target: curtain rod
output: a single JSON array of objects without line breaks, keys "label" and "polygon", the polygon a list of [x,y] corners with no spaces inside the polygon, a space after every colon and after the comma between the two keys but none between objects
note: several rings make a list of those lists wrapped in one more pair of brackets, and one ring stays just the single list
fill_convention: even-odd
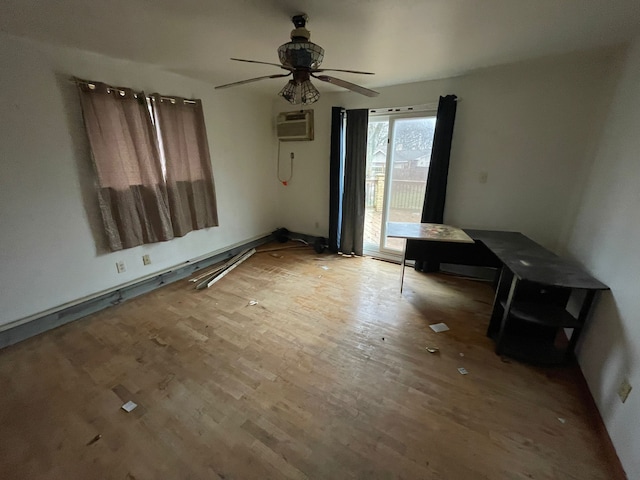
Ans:
[{"label": "curtain rod", "polygon": [[370,114],[379,114],[406,113],[415,112],[432,111],[436,111],[439,103],[433,103],[431,104],[425,104],[412,106],[394,107],[385,107],[368,109]]},{"label": "curtain rod", "polygon": [[[95,83],[88,81],[75,78],[71,78],[70,81],[75,84],[80,84],[87,85],[91,89],[95,88]],[[115,87],[110,85],[106,85],[108,93],[110,91],[124,92],[123,87]],[[175,103],[178,99],[172,97],[164,96],[160,96],[160,100],[166,100]],[[181,100],[186,104],[195,104],[198,103],[194,100],[186,99]],[[153,97],[149,96],[144,97],[149,100],[152,100]],[[134,92],[134,97],[137,98],[138,94]]]}]

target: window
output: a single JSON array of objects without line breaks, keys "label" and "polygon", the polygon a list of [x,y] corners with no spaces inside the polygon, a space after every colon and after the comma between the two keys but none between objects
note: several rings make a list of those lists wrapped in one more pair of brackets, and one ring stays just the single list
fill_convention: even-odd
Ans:
[{"label": "window", "polygon": [[[167,98],[154,93],[152,103],[155,126],[147,106],[145,93],[125,88],[111,87],[101,83],[78,80],[83,115],[98,183],[98,198],[106,234],[111,251],[172,239],[194,230],[218,225],[216,199],[201,101],[176,98]],[[165,161],[164,168],[161,161],[163,156]]]}]

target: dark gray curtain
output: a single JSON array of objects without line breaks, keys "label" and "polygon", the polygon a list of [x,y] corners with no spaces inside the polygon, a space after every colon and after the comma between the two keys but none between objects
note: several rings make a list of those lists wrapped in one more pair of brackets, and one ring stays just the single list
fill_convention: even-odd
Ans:
[{"label": "dark gray curtain", "polygon": [[[443,223],[450,155],[457,105],[457,95],[448,95],[439,99],[435,130],[427,183],[421,218],[421,223]],[[415,269],[425,271],[435,271],[439,270],[439,264],[435,262],[415,261]],[[407,244],[408,249],[412,241],[408,239]]]},{"label": "dark gray curtain", "polygon": [[366,155],[368,124],[368,109],[359,109],[357,110],[347,110],[345,148],[344,183],[344,189],[342,201],[342,224],[340,234],[339,250],[346,254],[362,255],[364,226],[365,204],[365,189]]},{"label": "dark gray curtain", "polygon": [[332,107],[331,120],[330,174],[330,194],[329,217],[329,233],[328,244],[330,251],[337,253],[339,249],[341,224],[341,203],[343,191],[344,139],[344,118],[345,112],[342,107]]}]

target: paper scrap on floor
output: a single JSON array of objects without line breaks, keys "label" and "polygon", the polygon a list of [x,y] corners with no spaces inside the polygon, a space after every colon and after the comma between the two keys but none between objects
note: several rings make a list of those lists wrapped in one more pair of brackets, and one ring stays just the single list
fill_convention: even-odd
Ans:
[{"label": "paper scrap on floor", "polygon": [[129,401],[120,407],[128,413],[134,410],[137,406],[137,404],[132,401]]},{"label": "paper scrap on floor", "polygon": [[465,368],[461,367],[459,368],[458,369],[459,373],[463,375],[467,375],[468,373],[468,372]]},{"label": "paper scrap on floor", "polygon": [[436,323],[438,324],[433,324],[429,325],[432,330],[437,333],[438,333],[450,330],[449,329],[449,327],[444,323]]}]

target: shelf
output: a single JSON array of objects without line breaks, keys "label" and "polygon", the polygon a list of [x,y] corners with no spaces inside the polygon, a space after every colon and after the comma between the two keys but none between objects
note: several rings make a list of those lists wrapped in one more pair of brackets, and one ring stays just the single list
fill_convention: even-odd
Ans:
[{"label": "shelf", "polygon": [[[562,328],[577,328],[582,325],[579,321],[563,308],[551,304],[516,301],[512,303],[509,314],[515,318],[522,321],[543,326]],[[501,306],[506,309],[506,302],[501,301]]]},{"label": "shelf", "polygon": [[[532,342],[530,338],[512,334],[505,334],[502,342],[500,354],[535,365],[558,365],[567,362],[567,350],[558,348],[553,344],[545,342]],[[494,335],[494,340],[497,340],[497,335]]]}]

